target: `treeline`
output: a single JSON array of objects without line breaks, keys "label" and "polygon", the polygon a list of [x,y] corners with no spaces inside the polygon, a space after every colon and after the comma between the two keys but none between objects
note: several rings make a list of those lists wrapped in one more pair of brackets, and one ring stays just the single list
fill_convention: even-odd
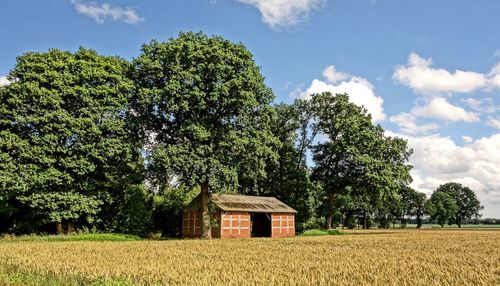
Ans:
[{"label": "treeline", "polygon": [[181,33],[178,37],[165,42],[152,41],[142,46],[142,54],[130,61],[117,57],[103,56],[92,50],[81,48],[74,53],[52,49],[43,53],[30,52],[20,56],[8,76],[10,84],[0,88],[0,232],[25,233],[39,232],[60,233],[82,229],[139,234],[160,233],[165,236],[179,236],[182,208],[201,191],[203,204],[203,234],[210,235],[208,196],[212,191],[277,197],[297,210],[297,229],[339,226],[388,227],[397,221],[404,224],[409,218],[416,218],[419,225],[425,213],[440,223],[460,223],[479,214],[480,205],[471,189],[452,183],[441,186],[427,202],[424,194],[411,189],[408,159],[412,152],[404,139],[386,136],[381,125],[374,125],[366,109],[350,103],[347,94],[316,93],[310,100],[298,100],[294,103],[273,105],[274,94],[266,85],[251,53],[241,44],[236,44],[217,36],[209,37],[201,33]]}]

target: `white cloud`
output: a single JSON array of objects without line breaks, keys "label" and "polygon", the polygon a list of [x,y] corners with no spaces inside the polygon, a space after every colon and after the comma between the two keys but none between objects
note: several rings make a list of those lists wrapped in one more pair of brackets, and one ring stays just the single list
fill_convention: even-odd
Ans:
[{"label": "white cloud", "polygon": [[494,88],[500,88],[500,63],[497,63],[492,69],[488,75],[489,77],[488,84],[489,82],[489,89]]},{"label": "white cloud", "polygon": [[453,93],[457,92],[462,93],[467,93],[475,91],[479,89],[485,89],[500,88],[500,63],[495,66],[489,74],[477,73],[478,72],[456,70],[453,73],[441,68],[433,68],[431,59],[424,59],[415,53],[411,53],[408,58],[408,63],[404,66],[396,66],[393,78],[400,83],[406,85],[416,92],[424,94],[430,94]]},{"label": "white cloud", "polygon": [[83,3],[78,0],[71,0],[71,2],[74,6],[78,13],[85,15],[91,18],[97,22],[97,23],[102,24],[108,20],[117,21],[121,21],[130,24],[136,24],[143,20],[132,7],[114,7],[107,3],[99,5],[94,2]]},{"label": "white cloud", "polygon": [[474,141],[462,147],[455,144],[451,138],[437,135],[424,136],[420,137],[400,135],[388,131],[388,135],[395,135],[407,139],[409,147],[415,151],[410,158],[410,164],[415,167],[411,172],[413,179],[412,186],[416,189],[430,194],[441,184],[452,181],[458,182],[468,186],[475,191],[481,201],[485,206],[483,213],[485,217],[500,217],[500,134],[496,134],[489,137],[484,137]]},{"label": "white cloud", "polygon": [[472,98],[467,98],[462,100],[462,101],[466,103],[470,108],[479,113],[491,114],[496,112],[496,110],[500,110],[500,107],[495,106],[494,102],[493,102],[492,98],[484,98],[480,99]]},{"label": "white cloud", "polygon": [[337,71],[334,65],[330,65],[323,70],[322,74],[329,82],[334,83],[336,82],[345,80],[351,77],[351,75],[347,73],[339,71]]},{"label": "white cloud", "polygon": [[442,119],[448,121],[457,121],[472,122],[476,122],[480,120],[477,114],[472,112],[468,112],[464,109],[460,107],[450,104],[445,98],[437,97],[430,100],[427,105],[423,106],[416,106],[411,110],[411,114],[422,117]]},{"label": "white cloud", "polygon": [[6,86],[10,84],[12,82],[8,80],[6,76],[0,76],[0,86]]},{"label": "white cloud", "polygon": [[236,1],[256,7],[260,12],[262,16],[262,19],[265,23],[274,28],[292,26],[300,23],[306,21],[313,10],[321,8],[326,4],[327,0],[238,0]]},{"label": "white cloud", "polygon": [[500,57],[500,49],[497,49],[494,53],[493,57]]},{"label": "white cloud", "polygon": [[473,142],[473,138],[472,138],[468,136],[464,135],[463,134],[462,139],[464,142],[465,143],[467,144]]},{"label": "white cloud", "polygon": [[330,92],[333,94],[338,94],[348,93],[351,102],[359,106],[364,106],[371,115],[374,122],[378,122],[384,120],[386,116],[383,110],[383,99],[374,94],[374,88],[366,79],[359,77],[353,77],[347,81],[343,81],[337,85],[327,83],[318,79],[314,79],[309,87],[306,91],[300,93],[299,98],[305,99],[309,99],[312,94],[324,92]]},{"label": "white cloud", "polygon": [[403,112],[397,115],[390,117],[390,121],[395,124],[399,126],[400,130],[408,134],[412,134],[427,133],[435,130],[439,128],[439,125],[432,123],[420,125],[416,124],[417,119],[415,115],[408,113]]},{"label": "white cloud", "polygon": [[490,117],[487,123],[489,124],[487,125],[489,125],[499,130],[500,130],[500,117],[496,118],[491,117],[491,119]]}]

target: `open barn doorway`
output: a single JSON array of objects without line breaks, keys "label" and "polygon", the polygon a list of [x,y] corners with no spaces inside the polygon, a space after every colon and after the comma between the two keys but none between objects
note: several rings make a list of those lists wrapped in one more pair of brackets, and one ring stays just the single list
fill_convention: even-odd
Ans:
[{"label": "open barn doorway", "polygon": [[251,237],[271,237],[271,214],[265,213],[251,213]]}]

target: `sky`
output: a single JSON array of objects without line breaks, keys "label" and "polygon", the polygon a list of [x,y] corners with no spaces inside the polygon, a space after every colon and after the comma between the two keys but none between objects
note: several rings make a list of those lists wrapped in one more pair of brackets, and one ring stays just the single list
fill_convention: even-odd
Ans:
[{"label": "sky", "polygon": [[0,85],[9,84],[6,76],[14,66],[16,57],[28,51],[45,51],[50,48],[74,51],[81,46],[94,49],[101,53],[132,59],[140,54],[141,45],[154,39],[165,41],[183,31],[202,31],[210,35],[220,35],[232,41],[244,43],[251,52],[279,102],[291,103],[297,98],[308,99],[312,93],[325,91],[349,93],[353,103],[364,106],[372,115],[373,121],[385,128],[387,135],[403,137],[414,151],[410,161],[412,165],[412,187],[429,195],[441,184],[451,181],[462,183],[475,191],[484,206],[483,217],[500,217],[500,33],[500,1],[490,0],[341,0],[94,0],[2,0],[0,4]]}]

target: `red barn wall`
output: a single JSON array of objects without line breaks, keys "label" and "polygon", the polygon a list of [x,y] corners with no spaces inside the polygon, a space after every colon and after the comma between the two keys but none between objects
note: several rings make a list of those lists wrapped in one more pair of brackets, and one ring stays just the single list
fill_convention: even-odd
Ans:
[{"label": "red barn wall", "polygon": [[[186,238],[197,238],[201,237],[201,222],[202,217],[201,212],[189,211],[188,212],[184,212],[183,216],[182,231],[182,236]],[[213,219],[217,219],[217,225],[211,227],[211,232],[212,238],[221,238],[221,232],[220,223],[221,213],[217,212],[213,214]]]},{"label": "red barn wall", "polygon": [[201,235],[201,212],[189,211],[185,212],[184,212],[183,216],[182,229],[182,233],[183,237],[189,238],[193,238],[200,237]]},{"label": "red barn wall", "polygon": [[272,219],[272,237],[291,237],[295,236],[295,218],[294,214],[288,213],[274,213],[271,215]]},{"label": "red barn wall", "polygon": [[[217,224],[211,228],[211,233],[213,238],[247,238],[251,237],[251,224],[250,213],[246,212],[225,212],[216,212],[213,218],[217,219]],[[295,215],[288,213],[272,213],[271,216],[271,237],[291,237],[295,236]],[[184,212],[182,226],[182,235],[186,238],[197,238],[201,237],[201,212],[191,211]]]},{"label": "red barn wall", "polygon": [[251,233],[250,230],[250,213],[246,212],[222,212],[221,217],[221,225],[222,229],[221,238],[225,239],[226,238],[249,238]]}]

